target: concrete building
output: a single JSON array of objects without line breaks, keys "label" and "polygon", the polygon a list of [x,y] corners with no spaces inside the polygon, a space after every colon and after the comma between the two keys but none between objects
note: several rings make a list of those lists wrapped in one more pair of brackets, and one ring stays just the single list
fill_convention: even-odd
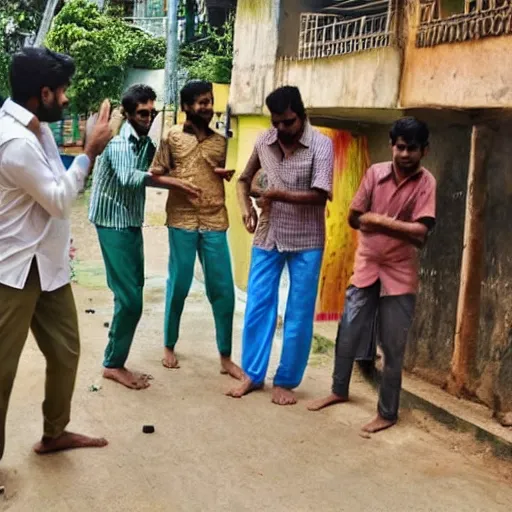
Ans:
[{"label": "concrete building", "polygon": [[[345,222],[349,202],[369,162],[390,159],[387,131],[391,122],[402,115],[414,115],[428,122],[432,130],[431,151],[425,163],[438,179],[438,225],[424,252],[418,309],[407,357],[407,369],[459,395],[469,395],[484,402],[497,413],[512,411],[512,268],[509,227],[512,218],[512,124],[508,114],[512,105],[512,3],[508,0],[238,0],[236,17],[234,67],[230,96],[232,138],[229,150],[229,163],[241,173],[259,132],[270,125],[264,104],[266,96],[278,86],[289,84],[300,86],[312,122],[332,137],[336,148],[335,199],[328,207],[328,246],[323,270],[318,309],[318,320],[336,320],[343,307],[343,292],[350,275],[356,238]],[[231,210],[231,243],[234,254],[236,282],[242,290],[246,284],[251,240],[242,227],[233,187],[227,195]]]}]

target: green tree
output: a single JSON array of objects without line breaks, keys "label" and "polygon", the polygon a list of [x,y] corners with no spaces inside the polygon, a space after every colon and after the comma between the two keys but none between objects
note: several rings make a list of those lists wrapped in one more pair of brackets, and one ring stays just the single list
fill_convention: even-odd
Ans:
[{"label": "green tree", "polygon": [[230,83],[232,70],[233,50],[234,17],[230,17],[222,27],[216,28],[211,26],[207,23],[201,23],[198,28],[196,34],[196,39],[190,42],[183,44],[180,48],[179,63],[181,68],[186,69],[190,79],[199,79],[219,83]]},{"label": "green tree", "polygon": [[122,20],[116,10],[101,12],[95,3],[84,0],[70,0],[55,18],[50,32],[47,38],[47,46],[56,51],[67,53],[75,59],[76,71],[70,91],[70,98],[73,110],[78,113],[85,113],[96,110],[103,99],[108,98],[115,102],[121,95],[127,69],[131,67],[139,67],[151,69],[158,69],[164,67],[165,51],[165,39],[155,38]]},{"label": "green tree", "polygon": [[12,0],[1,5],[0,14],[0,95],[5,97],[9,94],[8,75],[8,70],[12,54],[23,46],[25,39],[29,36],[33,35],[39,25],[44,7],[44,0]]}]

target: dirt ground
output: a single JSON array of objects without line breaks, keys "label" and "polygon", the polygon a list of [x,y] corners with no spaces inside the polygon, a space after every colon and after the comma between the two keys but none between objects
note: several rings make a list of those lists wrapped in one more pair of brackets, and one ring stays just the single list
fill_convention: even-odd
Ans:
[{"label": "dirt ground", "polygon": [[[44,386],[44,362],[33,340],[29,339],[20,364],[8,418],[7,446],[0,473],[6,494],[0,500],[0,510],[23,511],[232,511],[255,510],[288,511],[472,511],[510,511],[512,506],[511,463],[494,460],[485,447],[445,429],[420,413],[405,413],[397,427],[366,440],[358,435],[359,426],[374,415],[376,393],[356,377],[352,389],[353,402],[313,414],[305,410],[305,400],[329,391],[331,365],[314,360],[299,391],[301,401],[296,407],[280,408],[271,404],[268,389],[237,401],[222,395],[232,381],[219,373],[211,313],[200,283],[195,282],[182,321],[182,336],[178,347],[182,368],[172,372],[160,366],[167,249],[166,230],[162,226],[164,195],[150,192],[145,233],[147,286],[145,310],[132,351],[128,366],[151,373],[155,379],[150,390],[135,392],[101,380],[101,363],[112,307],[94,231],[87,222],[85,202],[78,203],[74,213],[73,232],[79,262],[77,266],[79,283],[75,287],[82,332],[82,355],[72,417],[71,429],[108,437],[110,444],[106,449],[76,451],[40,457],[31,452],[31,446],[41,435],[42,421],[40,409]],[[235,323],[235,359],[239,359],[243,306],[239,303]],[[154,424],[156,432],[148,436],[141,432],[143,424]],[[270,378],[280,351],[277,341],[269,374]],[[86,314],[85,309],[94,309],[95,314]],[[90,392],[91,384],[101,388]]]}]

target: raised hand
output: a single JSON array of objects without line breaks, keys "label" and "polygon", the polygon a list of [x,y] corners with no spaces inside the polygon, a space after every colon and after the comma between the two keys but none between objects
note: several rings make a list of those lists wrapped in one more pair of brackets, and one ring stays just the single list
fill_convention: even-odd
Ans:
[{"label": "raised hand", "polygon": [[86,142],[85,153],[90,159],[92,161],[103,152],[108,143],[112,138],[112,132],[109,126],[110,112],[110,104],[109,100],[104,100],[101,106],[95,126],[89,140]]}]

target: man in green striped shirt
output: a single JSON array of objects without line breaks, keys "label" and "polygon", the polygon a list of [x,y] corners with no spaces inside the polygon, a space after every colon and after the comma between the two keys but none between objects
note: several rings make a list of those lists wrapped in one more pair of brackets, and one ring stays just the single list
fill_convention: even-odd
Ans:
[{"label": "man in green striped shirt", "polygon": [[104,358],[104,377],[114,380],[132,389],[143,389],[149,387],[148,376],[128,370],[125,365],[137,326],[142,314],[144,277],[144,255],[142,231],[147,185],[162,188],[178,188],[195,198],[198,194],[198,189],[189,184],[168,176],[153,176],[147,172],[155,154],[155,146],[147,135],[154,116],[155,91],[145,85],[133,85],[123,95],[122,104],[126,120],[119,133],[109,144],[102,155],[94,174],[89,214],[89,219],[96,227],[106,269],[108,285],[114,295],[114,313],[109,333],[109,339]]}]

